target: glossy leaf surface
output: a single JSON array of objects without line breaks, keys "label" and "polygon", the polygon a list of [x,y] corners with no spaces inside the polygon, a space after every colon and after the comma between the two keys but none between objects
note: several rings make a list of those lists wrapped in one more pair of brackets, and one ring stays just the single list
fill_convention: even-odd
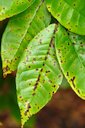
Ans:
[{"label": "glossy leaf surface", "polygon": [[44,28],[49,25],[51,18],[47,10],[44,2],[40,0],[36,0],[38,1],[34,2],[32,6],[30,7],[24,12],[10,19],[10,20],[7,26],[2,39],[2,53],[3,69],[4,75],[6,75],[12,72],[17,69],[17,66],[19,62],[20,58],[21,58],[24,51],[31,39],[39,32]]},{"label": "glossy leaf surface", "polygon": [[64,29],[66,28],[64,28],[60,25],[56,34],[56,51],[59,62],[62,70],[65,76],[73,89],[78,95],[79,96],[83,99],[85,99],[85,36],[80,36],[69,32]]},{"label": "glossy leaf surface", "polygon": [[0,21],[10,17],[19,13],[27,9],[35,0],[0,0]]},{"label": "glossy leaf surface", "polygon": [[38,112],[41,108],[45,106],[51,98],[52,96],[57,90],[62,81],[62,74],[59,68],[55,54],[54,43],[54,36],[53,36],[56,30],[56,25],[52,24],[47,28],[40,32],[28,45],[27,49],[26,49],[24,54],[18,67],[17,77],[16,79],[17,89],[18,101],[21,112],[22,120],[22,124],[24,124],[27,120],[29,117]]},{"label": "glossy leaf surface", "polygon": [[82,0],[53,0],[49,1],[51,0],[46,0],[48,9],[55,18],[65,27],[70,31],[81,35],[85,35],[85,0],[80,1]]}]

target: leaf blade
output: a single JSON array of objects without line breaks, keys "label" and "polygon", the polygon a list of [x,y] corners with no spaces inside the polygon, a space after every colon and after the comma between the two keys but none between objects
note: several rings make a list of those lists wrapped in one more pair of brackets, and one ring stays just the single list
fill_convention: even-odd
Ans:
[{"label": "leaf blade", "polygon": [[[58,31],[56,35],[56,53],[61,67],[64,74],[66,78],[70,84],[72,88],[76,93],[78,96],[85,100],[85,64],[84,66],[85,60],[84,58],[85,54],[85,36],[81,36],[71,33],[70,34],[72,35],[70,35],[66,32],[65,28],[63,28],[60,24]],[[81,45],[81,40],[83,44],[83,46],[81,46]],[[82,54],[83,56],[80,55]],[[60,37],[61,37],[62,37],[61,39]],[[59,37],[60,39],[59,41]]]},{"label": "leaf blade", "polygon": [[77,1],[72,0],[68,1],[69,0],[57,0],[59,1],[54,0],[50,2],[49,0],[46,0],[48,9],[51,13],[60,23],[61,24],[65,27],[70,31],[81,35],[85,35],[85,1],[83,0],[82,1],[81,3],[81,0],[75,0]]},{"label": "leaf blade", "polygon": [[26,0],[17,0],[19,1],[15,0],[2,0],[4,1],[0,0],[0,21],[13,16],[14,15],[15,15],[27,9],[34,1],[35,0],[28,0],[30,1]]},{"label": "leaf blade", "polygon": [[28,8],[29,9],[24,12],[10,19],[10,20],[7,27],[5,32],[4,33],[2,40],[2,49],[1,47],[2,59],[3,65],[4,75],[6,75],[17,69],[17,66],[21,57],[22,53],[26,48],[31,39],[39,32],[44,28],[49,25],[50,21],[50,19],[51,19],[49,14],[47,10],[44,2],[40,0],[36,0],[38,1],[34,2],[32,6]]},{"label": "leaf blade", "polygon": [[58,64],[55,55],[55,50],[53,44],[54,43],[53,38],[54,38],[53,36],[55,28],[55,25],[50,25],[50,26],[39,33],[28,45],[27,49],[24,54],[20,63],[19,62],[17,77],[16,79],[17,89],[18,100],[19,106],[21,110],[21,115],[23,119],[22,120],[22,124],[24,124],[29,117],[34,114],[38,112],[41,108],[47,104],[47,103],[51,98],[53,94],[54,93],[56,92],[58,88],[61,83],[62,79],[62,74],[58,66]]}]

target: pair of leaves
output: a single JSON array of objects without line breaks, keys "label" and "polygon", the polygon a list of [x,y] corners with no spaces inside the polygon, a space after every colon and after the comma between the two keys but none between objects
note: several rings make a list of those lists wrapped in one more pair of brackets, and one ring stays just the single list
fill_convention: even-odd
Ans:
[{"label": "pair of leaves", "polygon": [[[85,99],[85,36],[81,36],[68,32],[62,27],[60,26],[58,31],[56,35],[56,42],[57,56],[63,72],[67,79],[70,84],[74,90],[81,98]],[[75,0],[77,1],[72,0],[68,1],[69,0],[61,0],[55,1],[57,0],[51,0],[53,1],[46,0],[47,6],[48,9],[55,18],[65,27],[70,31],[81,35],[85,35],[85,1],[83,0],[81,4],[81,0]]]},{"label": "pair of leaves", "polygon": [[33,3],[34,4],[27,9],[27,10],[20,14],[16,16],[11,18],[9,22],[3,35],[2,42],[2,55],[3,67],[4,75],[5,77],[8,73],[12,73],[11,72],[16,70],[17,68],[17,64],[18,66],[19,61],[24,50],[27,46],[31,39],[39,32],[47,26],[49,25],[51,18],[46,8],[45,3],[44,1],[38,0],[37,1]]},{"label": "pair of leaves", "polygon": [[[37,2],[34,2],[32,6],[22,13],[16,16],[11,18],[4,33],[2,40],[2,46],[1,51],[2,49],[2,55],[3,67],[4,75],[6,75],[16,70],[18,65],[17,78],[16,80],[17,88],[18,102],[21,110],[22,120],[22,124],[24,124],[31,115],[39,111],[51,98],[53,93],[57,91],[59,84],[61,84],[62,78],[62,74],[59,68],[58,69],[58,64],[55,55],[54,44],[51,44],[52,42],[55,29],[55,25],[49,26],[49,28],[45,30],[38,35],[36,34],[41,30],[50,24],[50,19],[51,19],[45,5],[45,1],[37,0]],[[31,42],[29,41],[36,35],[37,35]],[[23,58],[21,55],[24,53]],[[31,108],[30,109],[30,110],[27,109]],[[30,52],[33,51],[32,53]]]},{"label": "pair of leaves", "polygon": [[[57,90],[62,81],[63,76],[62,71],[63,73],[73,89],[82,99],[85,99],[85,67],[84,69],[85,61],[85,36],[79,36],[75,34],[69,32],[64,29],[61,25],[57,26],[53,24],[47,28],[40,32],[28,45],[18,66],[17,78],[16,79],[17,88],[18,100],[19,106],[21,110],[22,120],[22,124],[24,124],[29,117],[34,114],[38,112],[51,98],[53,93],[55,93]],[[57,56],[62,72],[61,72],[58,64],[57,61],[55,53],[55,48],[56,46],[56,50]],[[54,48],[54,44],[55,42],[55,46]]]},{"label": "pair of leaves", "polygon": [[55,0],[49,1],[51,0],[46,0],[48,9],[55,18],[65,27],[70,31],[81,35],[85,35],[85,0],[74,0],[76,1],[72,0]]},{"label": "pair of leaves", "polygon": [[36,0],[0,0],[0,21],[10,17],[24,11],[25,10]]}]

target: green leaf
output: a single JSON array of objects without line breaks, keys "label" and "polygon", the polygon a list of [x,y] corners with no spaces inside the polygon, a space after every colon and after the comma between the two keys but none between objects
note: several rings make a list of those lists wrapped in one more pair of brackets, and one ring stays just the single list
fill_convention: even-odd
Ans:
[{"label": "green leaf", "polygon": [[77,94],[79,96],[83,99],[85,99],[85,36],[80,36],[72,33],[68,33],[61,25],[58,28],[58,30],[56,34],[56,51],[59,62],[63,72],[68,81],[73,89]]},{"label": "green leaf", "polygon": [[2,49],[1,47],[3,67],[4,76],[8,74],[17,69],[17,66],[21,57],[21,56],[23,53],[23,52],[26,48],[31,39],[39,32],[43,29],[49,25],[51,18],[48,12],[44,2],[40,0],[36,0],[38,1],[34,2],[32,6],[30,7],[24,12],[12,18],[11,18],[5,31],[3,36],[2,43]]},{"label": "green leaf", "polygon": [[24,124],[30,116],[38,112],[41,108],[45,106],[51,98],[53,94],[57,91],[58,88],[61,83],[62,79],[62,74],[58,66],[57,60],[55,55],[54,42],[54,34],[56,30],[56,25],[53,24],[49,26],[49,27],[42,31],[29,43],[27,48],[24,53],[20,63],[19,63],[17,75],[16,81],[17,91],[18,101],[21,113],[22,119],[22,124]]},{"label": "green leaf", "polygon": [[19,13],[27,9],[35,0],[0,0],[0,21],[10,17]]},{"label": "green leaf", "polygon": [[49,1],[51,0],[46,0],[48,9],[51,13],[62,25],[68,29],[69,29],[69,31],[82,35],[85,35],[85,0],[80,1],[82,0],[55,0]]}]

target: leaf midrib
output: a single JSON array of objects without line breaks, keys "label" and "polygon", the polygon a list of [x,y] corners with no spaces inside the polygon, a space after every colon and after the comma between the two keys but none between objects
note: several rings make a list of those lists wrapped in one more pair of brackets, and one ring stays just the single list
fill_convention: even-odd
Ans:
[{"label": "leaf midrib", "polygon": [[[50,41],[46,56],[45,55],[44,61],[41,70],[40,70],[37,80],[36,80],[36,83],[34,84],[34,88],[36,84],[37,84],[38,87],[38,83],[40,82],[40,80],[38,81],[38,79],[41,79],[41,74],[43,72],[43,69],[45,65],[45,63],[47,59],[47,57],[49,53],[51,43],[54,41],[54,36],[52,36],[51,40]],[[53,33],[53,35],[56,33],[56,25]],[[34,97],[31,99],[30,104]],[[34,90],[34,93],[36,90]],[[37,82],[39,82],[37,83]]]}]

